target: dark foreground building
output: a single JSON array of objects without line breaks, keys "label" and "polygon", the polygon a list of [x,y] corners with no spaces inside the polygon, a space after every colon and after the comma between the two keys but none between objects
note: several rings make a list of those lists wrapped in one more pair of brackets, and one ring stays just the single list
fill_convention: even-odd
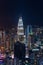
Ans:
[{"label": "dark foreground building", "polygon": [[20,43],[22,42],[17,41],[14,45],[14,53],[15,57],[19,58],[20,59],[26,58],[25,57],[25,44]]}]

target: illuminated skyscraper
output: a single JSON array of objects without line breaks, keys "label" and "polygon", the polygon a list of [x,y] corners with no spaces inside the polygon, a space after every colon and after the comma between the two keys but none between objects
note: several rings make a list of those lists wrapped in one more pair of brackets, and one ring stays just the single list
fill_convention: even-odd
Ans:
[{"label": "illuminated skyscraper", "polygon": [[20,17],[18,23],[17,30],[17,34],[19,39],[22,38],[21,40],[22,40],[24,35],[24,31],[23,22],[22,17]]},{"label": "illuminated skyscraper", "polygon": [[26,39],[26,43],[29,47],[30,49],[31,47],[31,37],[33,34],[32,29],[32,25],[27,25],[27,26],[25,30]]}]

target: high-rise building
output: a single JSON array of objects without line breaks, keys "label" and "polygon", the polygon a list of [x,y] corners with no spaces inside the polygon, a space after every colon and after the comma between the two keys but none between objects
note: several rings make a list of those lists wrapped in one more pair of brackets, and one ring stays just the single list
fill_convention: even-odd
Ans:
[{"label": "high-rise building", "polygon": [[26,43],[29,47],[30,49],[31,45],[31,35],[33,35],[32,29],[32,25],[28,25],[25,30],[26,39]]},{"label": "high-rise building", "polygon": [[3,42],[4,44],[5,42],[5,34],[6,34],[4,30],[2,31],[1,29],[0,34],[0,46],[4,46]]},{"label": "high-rise building", "polygon": [[24,29],[22,17],[20,17],[18,23],[17,29],[17,33],[18,39],[23,42],[24,42]]},{"label": "high-rise building", "polygon": [[5,48],[5,38],[6,34],[5,30],[0,30],[0,48],[3,52]]},{"label": "high-rise building", "polygon": [[15,34],[16,36],[15,32],[15,28],[13,26],[10,31],[10,50],[14,50],[14,46]]},{"label": "high-rise building", "polygon": [[17,31],[18,38],[23,41],[24,33],[24,29],[22,17],[20,17],[18,22]]},{"label": "high-rise building", "polygon": [[19,35],[24,35],[24,31],[23,22],[22,17],[20,17],[18,22],[17,33]]}]

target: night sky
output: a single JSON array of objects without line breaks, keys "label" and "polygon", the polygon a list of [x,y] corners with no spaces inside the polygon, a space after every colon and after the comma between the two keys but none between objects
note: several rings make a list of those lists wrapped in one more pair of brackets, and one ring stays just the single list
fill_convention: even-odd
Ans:
[{"label": "night sky", "polygon": [[0,26],[4,27],[2,26],[7,27],[9,27],[13,25],[16,27],[16,26],[18,22],[19,17],[22,16],[23,20],[25,26],[29,24],[35,25],[39,25],[43,26],[43,1],[39,0],[0,0]]}]

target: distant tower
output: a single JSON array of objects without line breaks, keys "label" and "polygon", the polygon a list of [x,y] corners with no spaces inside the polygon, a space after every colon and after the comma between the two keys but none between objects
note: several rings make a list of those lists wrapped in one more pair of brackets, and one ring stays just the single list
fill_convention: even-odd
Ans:
[{"label": "distant tower", "polygon": [[25,29],[26,41],[26,45],[30,46],[28,47],[31,48],[31,36],[33,35],[32,26],[33,25],[27,25],[26,29]]},{"label": "distant tower", "polygon": [[22,17],[20,17],[18,22],[17,31],[18,39],[22,40],[23,41],[24,34],[24,30],[23,23]]}]

